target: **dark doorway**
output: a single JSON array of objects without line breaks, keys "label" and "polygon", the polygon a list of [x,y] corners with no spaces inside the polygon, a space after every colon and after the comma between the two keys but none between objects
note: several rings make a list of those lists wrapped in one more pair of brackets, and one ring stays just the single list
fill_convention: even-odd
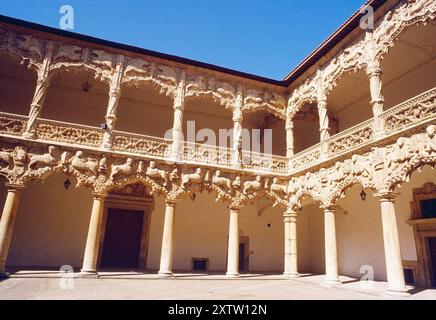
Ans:
[{"label": "dark doorway", "polygon": [[432,284],[433,287],[436,287],[436,238],[434,237],[432,238],[428,238],[429,253],[431,262]]},{"label": "dark doorway", "polygon": [[239,272],[245,272],[245,244],[243,243],[239,243]]},{"label": "dark doorway", "polygon": [[101,266],[104,268],[138,268],[140,252],[141,240],[143,225],[144,211],[138,211],[114,208],[109,208],[107,213],[106,230],[104,241]]},{"label": "dark doorway", "polygon": [[249,237],[247,236],[241,236],[239,239],[239,269],[238,273],[247,273],[249,270]]}]

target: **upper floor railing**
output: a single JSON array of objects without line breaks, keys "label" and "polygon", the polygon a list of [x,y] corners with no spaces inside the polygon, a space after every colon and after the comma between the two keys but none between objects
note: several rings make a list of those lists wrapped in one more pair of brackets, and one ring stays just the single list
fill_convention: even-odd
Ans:
[{"label": "upper floor railing", "polygon": [[373,118],[359,124],[329,138],[324,142],[327,146],[327,154],[323,157],[321,154],[321,145],[317,144],[293,156],[289,161],[290,165],[289,172],[294,173],[307,169],[329,159],[335,158],[354,151],[363,146],[380,140],[386,138],[399,132],[436,119],[436,87],[403,102],[382,113],[379,120],[383,127],[383,133],[379,135],[374,135],[374,129],[375,119]]},{"label": "upper floor railing", "polygon": [[[183,148],[179,157],[173,155],[171,149],[172,141],[161,138],[118,131],[112,131],[112,145],[109,151],[141,157],[142,156],[155,159],[168,160],[178,160],[186,163],[228,167],[234,168],[232,149],[209,145],[187,142],[183,142]],[[45,119],[38,119],[35,135],[36,141],[64,144],[74,147],[82,147],[94,149],[101,149],[105,129]],[[245,151],[243,151],[240,165],[235,166],[239,169],[265,173],[287,174],[287,158],[278,156]],[[5,135],[22,136],[25,130],[28,117],[19,115],[0,112],[0,133]]]},{"label": "upper floor railing", "polygon": [[[374,117],[325,140],[327,153],[322,156],[320,144],[315,145],[297,154],[290,158],[242,150],[239,161],[235,162],[232,149],[215,146],[188,142],[183,142],[182,151],[177,160],[185,163],[226,167],[270,174],[293,174],[317,165],[324,161],[332,159],[353,152],[362,147],[422,124],[436,120],[436,87],[389,109],[380,115],[380,121],[383,125],[383,134],[374,135]],[[79,147],[101,150],[105,130],[99,128],[45,119],[39,119],[36,129],[36,141],[64,144],[73,147]],[[118,131],[113,131],[112,136],[112,148],[108,151],[140,157],[145,157],[164,160],[171,160],[174,156],[171,152],[172,141],[161,138]],[[14,114],[0,113],[0,134],[22,137],[25,130],[28,117]]]}]

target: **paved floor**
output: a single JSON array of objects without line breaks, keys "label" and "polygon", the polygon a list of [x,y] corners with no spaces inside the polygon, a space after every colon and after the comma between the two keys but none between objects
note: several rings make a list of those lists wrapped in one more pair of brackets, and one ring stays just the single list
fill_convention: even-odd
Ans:
[{"label": "paved floor", "polygon": [[386,290],[386,283],[380,282],[361,283],[352,278],[342,277],[342,284],[329,288],[321,285],[323,277],[309,275],[290,280],[280,275],[265,275],[255,274],[245,275],[237,279],[228,279],[224,276],[220,275],[176,274],[176,277],[169,279],[161,279],[154,275],[131,272],[110,272],[102,273],[99,279],[88,279],[78,278],[76,273],[72,279],[61,278],[57,272],[49,271],[35,271],[29,272],[21,271],[13,274],[11,278],[4,280],[0,282],[0,299],[116,299],[185,300],[260,300],[300,300],[304,299],[317,300],[352,300],[397,299],[427,299],[436,300],[436,290],[412,291],[412,295],[408,297],[393,297],[385,294]]}]

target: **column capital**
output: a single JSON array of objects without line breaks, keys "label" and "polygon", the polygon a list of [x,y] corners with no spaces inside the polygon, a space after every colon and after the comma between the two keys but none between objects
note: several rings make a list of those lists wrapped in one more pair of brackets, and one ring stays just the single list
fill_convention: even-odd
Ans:
[{"label": "column capital", "polygon": [[243,120],[243,113],[241,109],[236,107],[233,109],[233,113],[232,118],[233,122],[242,122]]},{"label": "column capital", "polygon": [[9,192],[13,192],[18,193],[24,190],[26,187],[25,185],[21,184],[6,183],[5,186],[7,187],[7,191]]},{"label": "column capital", "polygon": [[175,207],[178,202],[178,200],[172,200],[166,199],[165,201],[165,205],[169,207]]},{"label": "column capital", "polygon": [[383,70],[379,63],[374,63],[367,66],[366,71],[369,77],[381,77],[383,73]]},{"label": "column capital", "polygon": [[382,202],[393,202],[395,199],[399,194],[399,193],[391,191],[380,191],[382,192],[374,193],[374,196],[381,199],[379,200]]},{"label": "column capital", "polygon": [[229,212],[237,212],[239,213],[242,207],[243,206],[230,206],[229,208]]},{"label": "column capital", "polygon": [[318,109],[326,109],[327,107],[327,96],[323,95],[323,96],[318,98],[317,101],[317,105]]},{"label": "column capital", "polygon": [[105,200],[107,198],[108,194],[103,192],[93,192],[92,195],[94,200]]},{"label": "column capital", "polygon": [[320,207],[323,211],[324,212],[330,212],[335,213],[335,211],[336,205],[321,205]]},{"label": "column capital", "polygon": [[296,211],[296,210],[293,209],[289,210],[289,208],[284,214],[283,213],[284,223],[296,223],[297,221],[298,215]]},{"label": "column capital", "polygon": [[176,100],[173,106],[174,111],[184,111],[184,106],[185,108],[184,102],[182,103],[177,103]]}]

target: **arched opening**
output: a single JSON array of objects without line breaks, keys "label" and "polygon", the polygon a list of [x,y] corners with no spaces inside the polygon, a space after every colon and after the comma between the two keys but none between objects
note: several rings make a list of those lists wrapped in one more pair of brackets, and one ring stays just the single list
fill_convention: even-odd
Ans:
[{"label": "arched opening", "polygon": [[[251,141],[251,151],[282,156],[286,156],[286,140],[285,121],[268,112],[263,110],[259,110],[244,115],[243,127],[250,131]],[[250,146],[248,144],[244,147]]]},{"label": "arched opening", "polygon": [[[240,264],[244,254],[246,258],[244,262],[246,267],[245,272],[256,273],[269,273],[282,274],[284,269],[284,235],[283,210],[278,207],[272,208],[273,202],[265,198],[256,200],[254,203],[243,208],[240,213],[240,250],[243,243],[243,252],[239,251],[240,257]],[[240,266],[241,272],[244,272],[244,270]]]},{"label": "arched opening", "polygon": [[336,211],[336,224],[338,255],[338,263],[339,273],[342,275],[359,279],[363,277],[367,280],[386,281],[386,268],[384,252],[383,233],[381,221],[381,212],[379,199],[373,196],[373,192],[368,189],[363,190],[367,195],[365,201],[362,200],[361,195],[363,188],[359,183],[351,187],[346,193],[345,197],[338,200]]},{"label": "arched opening", "polygon": [[[49,177],[45,183],[38,181],[31,182],[22,193],[18,209],[17,216],[7,262],[8,271],[31,269],[59,270],[61,266],[68,265],[78,270],[82,267],[82,263],[92,205],[92,199],[91,192],[83,188],[76,188],[72,187],[65,189],[64,181],[69,177],[62,174],[56,174]],[[2,195],[7,191],[2,183]]]},{"label": "arched opening", "polygon": [[383,92],[385,99],[385,110],[386,110],[402,102],[433,88],[436,87],[436,78],[433,71],[436,70],[436,38],[434,35],[436,32],[436,23],[430,23],[425,26],[421,24],[409,27],[400,34],[394,46],[385,57],[382,61],[383,75]]},{"label": "arched opening", "polygon": [[318,110],[316,104],[312,104],[306,103],[293,118],[294,130],[294,153],[296,154],[319,143],[320,142],[319,119]]},{"label": "arched opening", "polygon": [[313,200],[310,196],[305,196],[302,202],[300,210],[298,213],[297,239],[298,259],[298,272],[303,275],[306,274],[325,274],[324,232],[324,222],[322,209]]},{"label": "arched opening", "polygon": [[[93,72],[82,69],[73,72],[58,71],[52,78],[47,92],[47,96],[43,107],[41,117],[43,118],[98,127],[105,121],[104,119],[108,102],[108,95],[109,89],[108,84],[99,80],[95,80]],[[89,84],[86,89],[85,83]]]},{"label": "arched opening", "polygon": [[[229,210],[224,203],[215,203],[215,196],[206,192],[197,193],[190,199],[186,199],[177,204],[176,209],[176,219],[174,233],[174,247],[173,270],[180,272],[186,272],[190,273],[194,272],[209,273],[218,272],[222,273],[226,268],[227,237],[228,233]],[[158,213],[153,229],[156,229],[158,234],[157,241],[160,240],[154,249],[158,253],[157,257],[160,257],[160,249],[161,247],[165,205],[163,199],[157,202],[156,206]],[[196,265],[196,261],[203,261],[204,271]],[[159,260],[156,258],[155,265],[156,269],[159,269]]]},{"label": "arched opening", "polygon": [[232,111],[226,109],[218,103],[209,98],[201,97],[200,98],[188,99],[185,104],[183,128],[184,137],[186,141],[209,145],[218,146],[226,148],[230,148],[231,146],[232,138],[230,130],[233,129]]},{"label": "arched opening", "polygon": [[133,133],[163,138],[166,132],[172,128],[173,124],[173,99],[161,94],[153,87],[147,84],[138,87],[123,85],[121,96],[117,112],[117,117],[116,130]]},{"label": "arched opening", "polygon": [[328,96],[327,105],[329,115],[330,133],[332,135],[336,134],[365,121],[373,117],[372,107],[370,103],[371,99],[370,94],[369,80],[365,70],[361,69],[356,72],[347,72],[338,80],[337,85]]},{"label": "arched opening", "polygon": [[36,71],[27,69],[27,66],[23,65],[18,61],[9,55],[5,54],[0,54],[0,111],[10,113],[24,115],[28,116],[33,95],[35,91],[37,78]]}]

